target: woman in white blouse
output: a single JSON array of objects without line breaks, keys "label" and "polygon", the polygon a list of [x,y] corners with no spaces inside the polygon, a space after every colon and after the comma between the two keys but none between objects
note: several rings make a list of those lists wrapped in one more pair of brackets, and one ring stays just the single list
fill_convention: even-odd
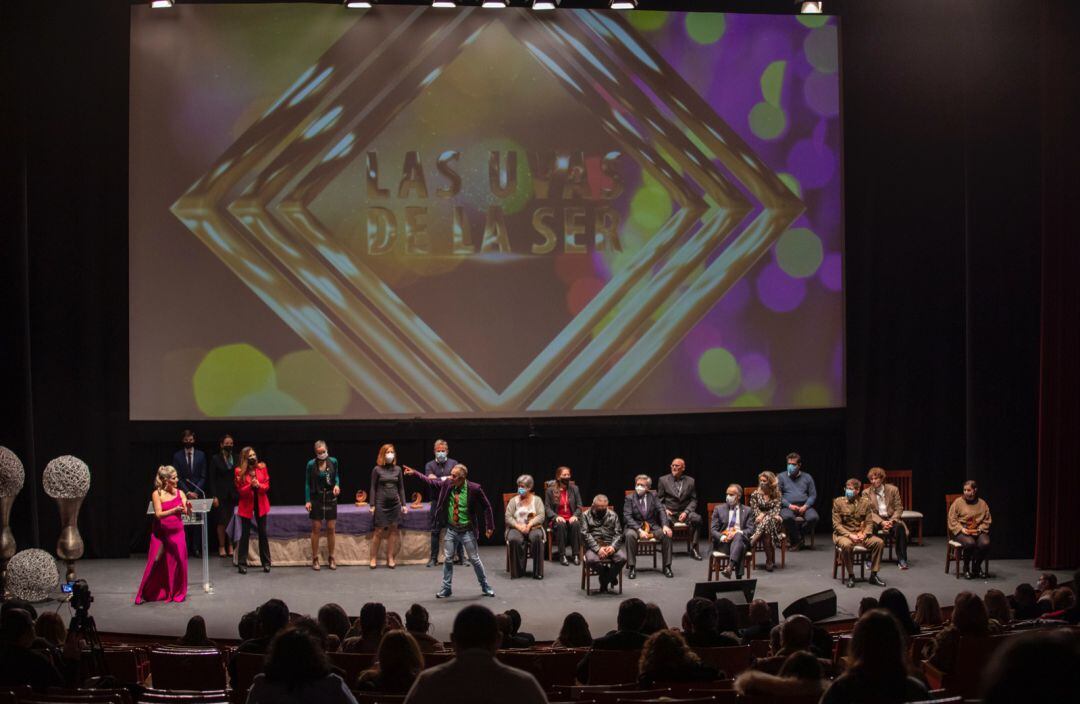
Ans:
[{"label": "woman in white blouse", "polygon": [[525,541],[529,542],[533,559],[532,575],[534,579],[542,579],[543,546],[545,539],[545,532],[543,526],[545,515],[543,500],[533,492],[534,482],[532,476],[525,474],[517,478],[517,494],[507,502],[505,516],[506,531],[505,536],[510,551],[509,568],[511,579],[525,575],[527,563]]}]

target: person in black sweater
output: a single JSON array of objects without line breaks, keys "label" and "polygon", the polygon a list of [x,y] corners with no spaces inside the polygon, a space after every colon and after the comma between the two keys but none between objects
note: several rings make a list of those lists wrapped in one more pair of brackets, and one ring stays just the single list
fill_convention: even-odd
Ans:
[{"label": "person in black sweater", "polygon": [[[647,637],[640,631],[647,614],[647,608],[645,602],[637,598],[625,599],[620,605],[617,620],[617,629],[593,640],[592,649],[599,650],[637,651],[642,648]],[[587,653],[577,667],[577,680],[587,684],[589,680],[589,654]]]},{"label": "person in black sweater", "polygon": [[31,647],[35,637],[33,620],[27,612],[20,609],[9,609],[3,613],[3,619],[0,623],[0,687],[30,686],[35,692],[44,692],[50,687],[62,687],[66,684],[60,673],[48,658]]}]

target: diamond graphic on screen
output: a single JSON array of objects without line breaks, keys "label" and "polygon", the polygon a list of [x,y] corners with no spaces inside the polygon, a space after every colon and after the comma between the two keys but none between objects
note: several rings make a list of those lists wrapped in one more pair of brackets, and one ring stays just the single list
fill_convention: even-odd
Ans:
[{"label": "diamond graphic on screen", "polygon": [[[350,30],[173,205],[173,212],[305,341],[332,362],[358,393],[379,413],[495,413],[615,410],[679,340],[765,252],[803,210],[803,204],[621,16],[580,10],[544,16],[464,10],[451,18],[419,9],[388,13],[384,26],[367,19]],[[541,352],[504,388],[496,389],[468,363],[361,258],[351,257],[309,207],[415,99],[437,80],[456,57],[496,22],[501,23],[573,98],[587,108],[607,137],[667,192],[675,205],[669,217],[629,258]],[[497,225],[483,236],[499,238]]]}]

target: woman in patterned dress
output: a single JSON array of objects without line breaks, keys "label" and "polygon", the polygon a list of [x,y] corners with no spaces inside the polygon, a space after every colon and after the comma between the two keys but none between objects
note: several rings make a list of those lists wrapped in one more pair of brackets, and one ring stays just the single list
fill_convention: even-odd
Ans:
[{"label": "woman in patterned dress", "polygon": [[781,497],[776,476],[772,471],[762,471],[758,478],[758,488],[750,495],[749,506],[753,510],[755,529],[750,541],[752,547],[756,547],[759,541],[764,540],[764,549],[766,561],[765,571],[773,572],[775,557],[775,548],[783,538],[782,528],[783,524],[780,514],[781,506]]}]

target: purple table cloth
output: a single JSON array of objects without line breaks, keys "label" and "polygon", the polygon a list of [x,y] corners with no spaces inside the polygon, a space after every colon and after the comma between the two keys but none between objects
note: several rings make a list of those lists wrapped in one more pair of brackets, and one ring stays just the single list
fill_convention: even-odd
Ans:
[{"label": "purple table cloth", "polygon": [[[291,539],[311,536],[311,523],[308,513],[303,506],[291,505],[289,506],[272,506],[267,518],[267,535],[269,539]],[[374,524],[374,517],[370,506],[357,507],[353,504],[339,504],[337,512],[336,534],[365,534],[373,532]],[[429,531],[430,503],[426,502],[418,509],[409,508],[402,518],[399,527],[404,530]],[[241,534],[241,521],[234,510],[234,514],[227,527],[227,531],[234,542],[239,541]]]}]

